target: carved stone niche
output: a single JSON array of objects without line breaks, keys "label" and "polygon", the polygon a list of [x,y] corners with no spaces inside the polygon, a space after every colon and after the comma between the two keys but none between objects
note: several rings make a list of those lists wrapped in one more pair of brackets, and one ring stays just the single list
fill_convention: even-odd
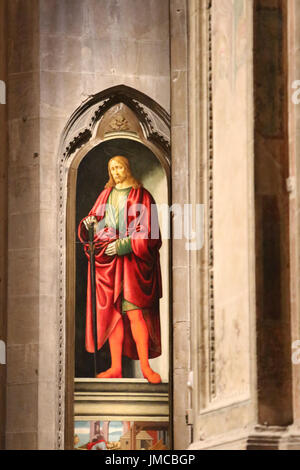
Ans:
[{"label": "carved stone niche", "polygon": [[89,100],[83,103],[73,114],[64,130],[60,146],[63,156],[63,160],[67,160],[84,145],[92,140],[97,139],[101,141],[111,138],[116,138],[117,133],[124,137],[137,138],[146,144],[155,146],[163,153],[168,166],[170,166],[170,156],[171,152],[170,143],[170,116],[161,106],[145,94],[124,85],[120,85],[109,89],[92,96]]},{"label": "carved stone niche", "polygon": [[74,436],[74,383],[75,371],[74,342],[75,322],[74,318],[75,304],[76,269],[75,258],[76,232],[75,213],[77,170],[84,157],[94,148],[100,144],[112,139],[123,139],[136,141],[146,146],[156,156],[165,172],[168,183],[168,198],[170,204],[170,163],[171,159],[170,136],[170,116],[161,106],[145,94],[124,85],[120,85],[103,91],[91,97],[77,108],[69,120],[62,134],[59,151],[59,189],[58,200],[59,212],[58,216],[59,232],[59,287],[60,293],[58,305],[58,339],[57,361],[59,365],[57,377],[57,413],[56,418],[57,440],[57,449],[72,449]]}]

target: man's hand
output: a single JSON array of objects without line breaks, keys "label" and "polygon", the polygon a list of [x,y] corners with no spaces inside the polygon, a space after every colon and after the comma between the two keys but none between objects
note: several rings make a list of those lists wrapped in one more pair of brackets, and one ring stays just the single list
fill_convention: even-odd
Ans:
[{"label": "man's hand", "polygon": [[116,242],[111,242],[113,243],[110,243],[107,247],[105,251],[105,254],[108,256],[113,256],[117,254],[116,246]]},{"label": "man's hand", "polygon": [[89,228],[93,223],[95,224],[95,228],[98,223],[97,218],[94,216],[90,216],[88,217],[83,221],[85,226],[88,231],[89,229]]}]

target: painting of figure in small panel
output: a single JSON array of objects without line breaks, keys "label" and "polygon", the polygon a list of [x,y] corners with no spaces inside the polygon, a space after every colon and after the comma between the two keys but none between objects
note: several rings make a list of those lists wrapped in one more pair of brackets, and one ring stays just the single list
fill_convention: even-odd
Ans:
[{"label": "painting of figure in small panel", "polygon": [[77,421],[75,424],[74,445],[74,449],[79,450],[94,450],[117,451],[140,450],[169,450],[169,432],[167,423],[163,422],[122,421],[102,421]]}]

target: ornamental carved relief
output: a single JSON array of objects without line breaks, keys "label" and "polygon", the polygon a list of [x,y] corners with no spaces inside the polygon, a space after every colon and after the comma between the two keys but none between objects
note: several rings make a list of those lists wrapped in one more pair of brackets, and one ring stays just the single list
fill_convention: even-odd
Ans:
[{"label": "ornamental carved relief", "polygon": [[117,114],[111,121],[109,125],[109,130],[113,132],[116,131],[126,131],[130,130],[129,124],[126,118],[121,114]]}]

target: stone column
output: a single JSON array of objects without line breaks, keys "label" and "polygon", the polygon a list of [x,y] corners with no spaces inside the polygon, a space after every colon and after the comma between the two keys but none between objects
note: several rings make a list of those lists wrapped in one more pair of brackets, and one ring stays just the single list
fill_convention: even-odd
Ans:
[{"label": "stone column", "polygon": [[[190,171],[188,153],[188,34],[187,0],[171,0],[170,5],[171,68],[171,131],[172,153],[172,204],[179,204],[181,208],[190,202],[189,185],[189,177]],[[186,421],[187,412],[190,407],[190,399],[187,384],[190,365],[190,266],[189,258],[190,254],[186,249],[186,240],[183,238],[179,240],[173,240],[173,367],[173,384],[174,388],[173,403],[174,449],[186,449],[190,441],[190,429]],[[173,218],[173,229],[177,221]]]},{"label": "stone column", "polygon": [[289,176],[289,161],[287,107],[287,82],[286,78],[287,48],[286,36],[287,26],[286,1],[254,0],[254,87],[255,109],[255,173],[256,205],[256,248],[257,342],[258,364],[258,423],[264,426],[286,426],[292,423],[291,346],[289,239],[289,195],[287,189],[287,180]]},{"label": "stone column", "polygon": [[[300,32],[298,27],[300,19],[300,0],[293,0],[288,3],[287,17],[288,31],[288,79],[287,83],[288,93],[288,114],[289,120],[288,124],[289,138],[289,176],[288,187],[290,194],[290,270],[291,296],[290,310],[291,320],[291,340],[292,344],[300,341],[300,319],[299,315],[300,307],[300,287],[299,283],[300,269],[300,221],[299,217],[300,205],[300,162],[299,158],[300,146],[299,130],[300,128],[300,114],[299,89],[299,81],[296,90],[294,83],[300,80]],[[297,348],[292,350],[295,355],[292,365],[292,395],[293,421],[294,425],[289,432],[288,449],[300,448],[299,438],[300,430],[300,403],[299,399],[300,385],[300,374],[299,351],[299,343],[297,343]]]},{"label": "stone column", "polygon": [[102,430],[104,437],[105,440],[108,441],[109,441],[109,427],[110,423],[109,421],[105,421],[103,424]]},{"label": "stone column", "polygon": [[[5,103],[6,99],[4,87],[1,86],[0,107],[0,217],[1,221],[0,232],[0,341],[6,342],[7,304],[7,171],[8,157],[7,134],[7,105]],[[7,80],[7,69],[6,65],[7,57],[6,51],[7,47],[7,41],[6,20],[7,16],[5,0],[0,0],[0,80],[6,84]],[[0,363],[0,449],[4,449],[5,445],[5,413],[6,366]]]},{"label": "stone column", "polygon": [[40,156],[39,131],[39,15],[38,0],[33,0],[29,2],[12,0],[8,2],[8,39],[9,43],[8,82],[9,155],[8,188],[8,219],[9,223],[8,242],[8,355],[7,378],[7,409],[6,442],[7,449],[36,449],[38,440],[38,405],[39,401],[38,390],[39,366],[38,362],[39,300],[39,244],[40,232],[39,187]]},{"label": "stone column", "polygon": [[258,425],[249,440],[248,449],[300,449],[299,410],[299,365],[292,363],[292,344],[299,339],[298,252],[299,224],[297,212],[299,185],[297,156],[297,109],[292,99],[293,90],[291,79],[296,79],[297,67],[297,42],[296,29],[297,9],[299,14],[299,2],[256,0],[254,4],[254,26],[255,36],[254,59],[254,93],[256,113],[255,128],[256,247],[257,313],[257,367]]}]

